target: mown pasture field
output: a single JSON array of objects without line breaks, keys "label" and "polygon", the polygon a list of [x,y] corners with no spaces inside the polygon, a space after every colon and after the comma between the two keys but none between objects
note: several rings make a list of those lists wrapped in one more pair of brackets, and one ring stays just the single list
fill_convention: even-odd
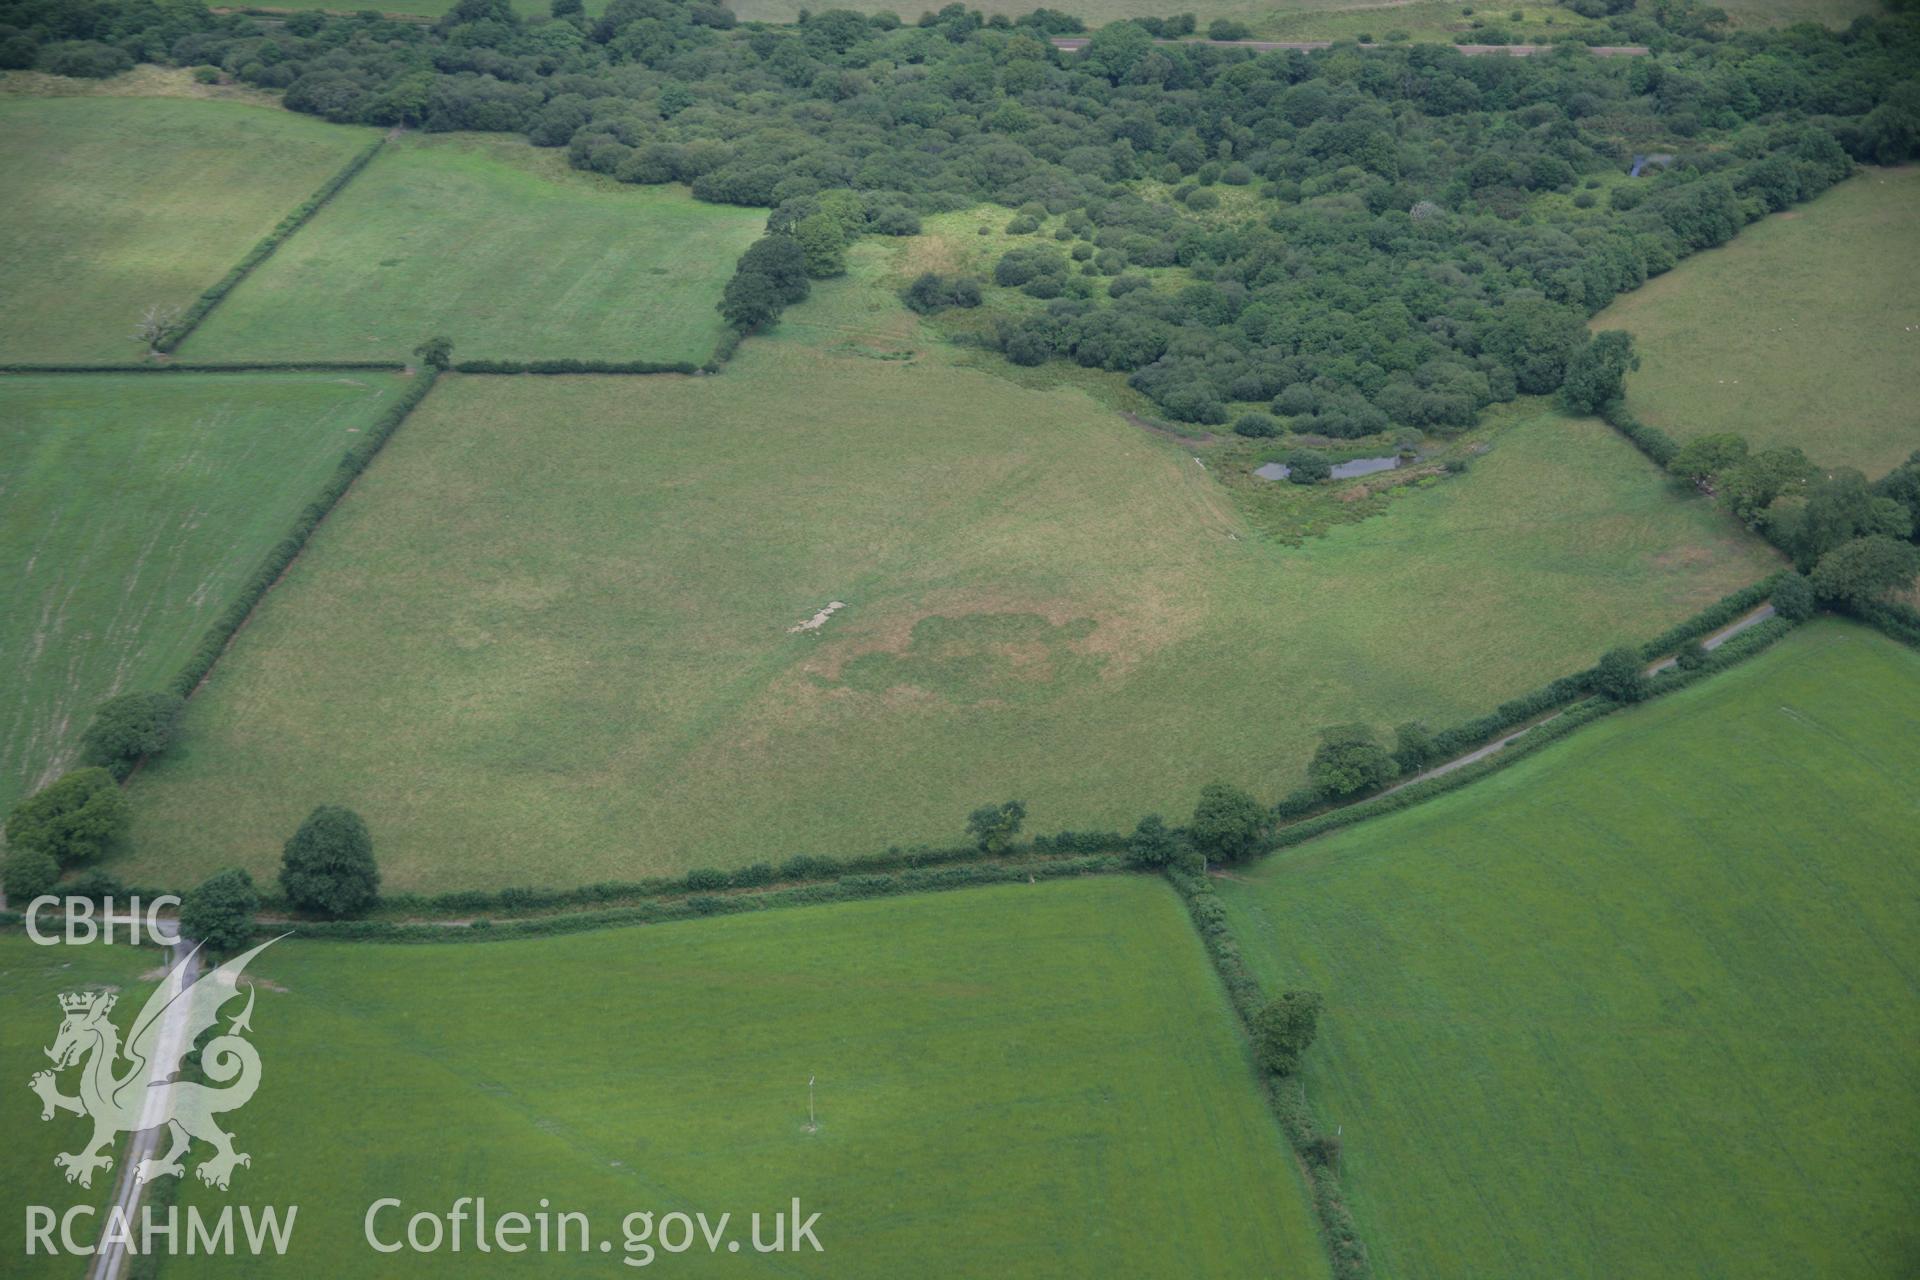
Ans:
[{"label": "mown pasture field", "polygon": [[[1255,1081],[1231,1011],[1174,894],[1155,880],[1120,877],[972,890],[512,943],[409,946],[283,942],[256,961],[263,986],[254,1025],[265,1068],[261,1091],[233,1125],[254,1160],[234,1186],[250,1202],[300,1204],[298,1248],[277,1274],[379,1276],[470,1274],[473,1254],[377,1255],[361,1239],[366,1206],[384,1196],[443,1213],[456,1195],[485,1195],[492,1213],[535,1208],[538,1197],[588,1213],[617,1253],[543,1257],[542,1274],[604,1274],[620,1268],[618,1222],[629,1211],[731,1213],[741,1237],[749,1214],[801,1201],[818,1213],[823,1253],[660,1256],[659,1267],[687,1273],[897,1277],[934,1271],[983,1275],[1324,1276],[1327,1267],[1302,1183]],[[251,1258],[194,1262],[194,1276],[276,1274]],[[193,1184],[182,1199],[211,1207],[228,1198]],[[808,1079],[816,1079],[818,1131],[808,1133]]]},{"label": "mown pasture field", "polygon": [[[1402,498],[1391,512],[1290,550],[1255,536],[1202,464],[1075,391],[1039,392],[963,367],[876,287],[873,254],[857,279],[827,285],[715,378],[449,378],[416,410],[262,606],[187,713],[185,748],[151,764],[134,783],[134,854],[121,870],[146,882],[187,883],[230,863],[270,875],[282,841],[316,803],[348,803],[369,820],[389,887],[415,889],[574,883],[955,838],[970,808],[1016,795],[1029,802],[1037,830],[1129,827],[1147,809],[1183,814],[1204,782],[1227,777],[1269,796],[1295,787],[1319,726],[1353,720],[1453,723],[1662,628],[1773,569],[1773,555],[1699,501],[1679,496],[1623,441],[1600,424],[1543,416],[1506,431],[1469,474]],[[836,599],[847,605],[814,633],[789,630]]]},{"label": "mown pasture field", "polygon": [[[27,1257],[24,1204],[44,1205],[63,1215],[70,1206],[88,1204],[102,1211],[112,1194],[113,1170],[96,1175],[90,1190],[68,1183],[54,1161],[56,1153],[77,1151],[91,1131],[85,1122],[64,1112],[44,1124],[40,1119],[41,1101],[27,1086],[32,1075],[51,1066],[42,1050],[54,1044],[63,1016],[57,997],[66,992],[99,987],[119,990],[118,1024],[124,1029],[153,986],[142,974],[162,964],[162,952],[121,945],[40,946],[18,931],[0,934],[0,1076],[6,1087],[0,1091],[0,1117],[8,1138],[0,1147],[0,1185],[8,1194],[8,1212],[0,1215],[0,1256],[7,1259],[6,1274],[24,1280],[73,1277],[79,1269],[74,1258],[39,1254]],[[75,1238],[91,1243],[103,1225],[98,1217],[76,1220]],[[77,1073],[70,1072],[60,1080],[63,1093],[73,1095]]]},{"label": "mown pasture field", "polygon": [[180,350],[190,359],[395,359],[433,333],[451,337],[460,358],[705,361],[724,329],[715,305],[739,255],[764,227],[763,211],[695,202],[682,188],[638,187],[569,169],[563,151],[534,149],[522,139],[485,134],[400,137],[228,298]]},{"label": "mown pasture field", "polygon": [[1912,913],[1920,885],[1913,778],[1920,773],[1920,655],[1847,623],[1816,622],[1757,659],[1648,707],[1613,717],[1461,791],[1285,852],[1219,883],[1246,951],[1268,985],[1318,988],[1330,1006],[1304,1078],[1325,1123],[1343,1125],[1345,1182],[1378,1276],[1727,1274],[1754,1277],[1876,1277],[1902,1273],[1920,1251],[1912,1206],[1919,1191],[1920,1088],[1910,1061],[1920,1028]]},{"label": "mown pasture field", "polygon": [[1774,215],[1746,229],[1728,245],[1699,254],[1610,306],[1593,320],[1594,327],[1630,330],[1643,365],[1628,378],[1628,403],[1641,417],[1683,440],[1712,431],[1738,431],[1757,448],[1798,444],[1817,464],[1854,466],[1877,478],[1920,448],[1920,167],[1868,170],[1803,207]]},{"label": "mown pasture field", "polygon": [[0,658],[9,673],[8,697],[0,707],[0,809],[67,767],[96,704],[116,693],[157,689],[175,673],[241,583],[283,535],[364,426],[398,390],[397,376],[374,374],[168,374],[0,376],[0,551],[10,568],[9,605],[0,615]]},{"label": "mown pasture field", "polygon": [[224,102],[94,96],[50,98],[0,97],[0,249],[0,362],[135,361],[145,349],[133,332],[147,305],[183,308],[222,277],[252,246],[377,135],[371,130],[331,125],[292,113]]}]

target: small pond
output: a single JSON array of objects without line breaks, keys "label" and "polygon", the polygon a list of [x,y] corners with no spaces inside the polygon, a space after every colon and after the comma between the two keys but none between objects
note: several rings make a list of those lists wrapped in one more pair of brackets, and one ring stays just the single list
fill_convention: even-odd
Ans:
[{"label": "small pond", "polygon": [[[1362,458],[1333,464],[1330,477],[1335,480],[1348,479],[1397,468],[1401,465],[1401,458],[1397,455],[1380,457]],[[1289,467],[1279,462],[1270,462],[1256,469],[1253,474],[1268,481],[1286,479],[1290,473]]]}]

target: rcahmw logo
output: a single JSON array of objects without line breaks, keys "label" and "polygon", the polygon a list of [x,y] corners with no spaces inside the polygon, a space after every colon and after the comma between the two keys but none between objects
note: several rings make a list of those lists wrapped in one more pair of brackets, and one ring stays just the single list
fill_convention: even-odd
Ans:
[{"label": "rcahmw logo", "polygon": [[[43,1122],[65,1112],[91,1121],[92,1132],[78,1148],[53,1159],[68,1181],[89,1188],[96,1172],[113,1169],[112,1147],[123,1132],[135,1134],[133,1179],[123,1178],[97,1248],[132,1252],[232,1252],[242,1243],[253,1253],[285,1251],[298,1209],[240,1209],[241,1233],[235,1236],[233,1205],[210,1217],[189,1206],[184,1230],[174,1207],[157,1216],[149,1205],[134,1222],[139,1187],[160,1177],[181,1177],[196,1141],[213,1149],[200,1157],[194,1173],[206,1185],[226,1191],[237,1169],[252,1164],[219,1119],[248,1103],[262,1078],[259,1054],[244,1035],[250,1032],[255,993],[249,982],[245,1006],[202,1048],[200,1069],[207,1082],[175,1079],[186,1053],[219,1021],[222,1008],[238,996],[239,976],[270,941],[228,961],[195,983],[199,948],[175,965],[132,1022],[124,1042],[110,1017],[118,998],[107,991],[76,991],[59,996],[63,1019],[53,1045],[45,1051],[54,1067],[34,1073],[28,1085],[41,1099]],[[76,1205],[59,1215],[49,1206],[27,1205],[26,1253],[95,1253],[76,1237],[80,1222],[98,1212],[91,1205]],[[75,1094],[61,1093],[59,1074],[78,1068]],[[152,1157],[161,1130],[170,1143],[164,1155]]]}]

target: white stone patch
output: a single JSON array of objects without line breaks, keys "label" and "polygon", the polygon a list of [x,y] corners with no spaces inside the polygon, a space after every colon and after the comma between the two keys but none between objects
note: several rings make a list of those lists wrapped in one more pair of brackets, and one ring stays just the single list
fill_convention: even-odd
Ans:
[{"label": "white stone patch", "polygon": [[788,628],[789,634],[816,630],[823,626],[835,612],[846,607],[845,603],[837,600],[831,602],[807,620]]}]

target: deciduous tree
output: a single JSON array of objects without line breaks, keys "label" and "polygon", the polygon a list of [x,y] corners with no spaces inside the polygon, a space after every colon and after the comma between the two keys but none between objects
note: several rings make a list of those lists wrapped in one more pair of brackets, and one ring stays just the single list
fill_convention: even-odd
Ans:
[{"label": "deciduous tree", "polygon": [[9,850],[4,866],[4,886],[9,907],[15,911],[24,911],[32,900],[53,891],[61,874],[59,865],[51,855],[38,848],[21,847]]},{"label": "deciduous tree", "polygon": [[1639,653],[1634,648],[1622,646],[1611,650],[1602,657],[1590,675],[1590,686],[1595,693],[1622,703],[1638,702],[1647,696],[1649,688],[1643,662]]},{"label": "deciduous tree", "polygon": [[48,786],[18,802],[7,821],[6,833],[9,846],[15,849],[34,848],[49,854],[63,868],[74,867],[98,858],[125,829],[128,814],[125,798],[115,778],[105,768],[89,767],[69,772]]},{"label": "deciduous tree", "polygon": [[1253,1031],[1257,1053],[1262,1065],[1276,1074],[1289,1075],[1297,1069],[1301,1058],[1316,1038],[1318,1017],[1324,1008],[1324,998],[1316,991],[1295,989],[1287,991],[1261,1008],[1253,1018]]},{"label": "deciduous tree", "polygon": [[137,692],[120,695],[99,706],[81,741],[82,758],[87,764],[104,767],[123,779],[138,759],[160,753],[170,744],[184,701],[178,695],[161,692]]},{"label": "deciduous tree", "polygon": [[250,874],[243,869],[231,868],[214,874],[184,895],[180,910],[181,930],[185,936],[200,941],[213,950],[224,952],[236,951],[250,940],[254,913],[259,907],[259,895]]},{"label": "deciduous tree", "polygon": [[370,835],[360,816],[342,806],[317,806],[284,847],[279,882],[294,908],[329,918],[349,918],[364,914],[375,903],[380,880]]},{"label": "deciduous tree", "polygon": [[967,819],[967,830],[980,849],[989,853],[999,853],[1021,832],[1027,809],[1022,801],[1011,800],[998,805],[984,806],[973,811]]},{"label": "deciduous tree", "polygon": [[1894,591],[1910,587],[1920,572],[1920,547],[1885,535],[1874,535],[1849,541],[1823,555],[1809,577],[1813,592],[1820,601],[1841,606],[1859,606],[1878,602]]},{"label": "deciduous tree", "polygon": [[1378,741],[1371,727],[1357,723],[1327,727],[1320,732],[1321,741],[1308,767],[1309,783],[1329,798],[1342,798],[1377,789],[1392,779],[1399,772],[1393,758]]},{"label": "deciduous tree", "polygon": [[1625,331],[1609,330],[1597,334],[1570,359],[1560,393],[1561,403],[1569,412],[1593,415],[1624,394],[1624,380],[1626,373],[1639,367],[1639,359],[1633,352],[1631,335]]},{"label": "deciduous tree", "polygon": [[1214,783],[1203,788],[1189,828],[1190,839],[1204,857],[1223,863],[1239,862],[1263,852],[1271,844],[1271,816],[1250,794],[1228,784]]}]

